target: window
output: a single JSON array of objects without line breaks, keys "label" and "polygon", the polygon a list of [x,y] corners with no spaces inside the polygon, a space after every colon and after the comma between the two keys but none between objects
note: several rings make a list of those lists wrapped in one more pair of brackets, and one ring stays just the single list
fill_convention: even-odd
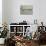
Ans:
[{"label": "window", "polygon": [[2,0],[0,0],[0,27],[2,27]]}]

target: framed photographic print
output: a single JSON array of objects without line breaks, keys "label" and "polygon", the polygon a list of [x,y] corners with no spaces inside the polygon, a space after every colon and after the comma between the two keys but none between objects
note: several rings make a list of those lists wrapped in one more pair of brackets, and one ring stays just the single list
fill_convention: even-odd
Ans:
[{"label": "framed photographic print", "polygon": [[20,14],[23,15],[32,15],[33,13],[33,6],[31,5],[21,5],[20,8]]}]

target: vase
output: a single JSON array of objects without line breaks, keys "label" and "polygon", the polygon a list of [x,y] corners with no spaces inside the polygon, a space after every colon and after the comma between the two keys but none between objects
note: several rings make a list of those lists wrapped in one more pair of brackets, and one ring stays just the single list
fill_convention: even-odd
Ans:
[{"label": "vase", "polygon": [[5,38],[0,38],[0,44],[4,44],[4,42]]}]

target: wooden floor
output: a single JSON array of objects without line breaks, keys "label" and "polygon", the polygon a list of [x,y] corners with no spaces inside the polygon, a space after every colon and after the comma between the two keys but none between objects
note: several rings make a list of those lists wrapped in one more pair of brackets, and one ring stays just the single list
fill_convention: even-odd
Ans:
[{"label": "wooden floor", "polygon": [[0,46],[5,46],[1,44]]},{"label": "wooden floor", "polygon": [[39,45],[42,46],[46,46],[46,45]]},{"label": "wooden floor", "polygon": [[[35,43],[34,45],[34,42],[32,46],[40,46],[37,44]],[[46,45],[39,45],[41,46],[46,46]],[[5,45],[0,45],[0,46],[4,46]]]}]

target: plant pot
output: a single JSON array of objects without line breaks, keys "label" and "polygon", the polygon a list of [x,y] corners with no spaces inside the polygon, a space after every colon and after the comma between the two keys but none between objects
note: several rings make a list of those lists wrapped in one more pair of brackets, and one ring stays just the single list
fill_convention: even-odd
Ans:
[{"label": "plant pot", "polygon": [[4,44],[4,42],[5,38],[0,38],[0,44]]}]

